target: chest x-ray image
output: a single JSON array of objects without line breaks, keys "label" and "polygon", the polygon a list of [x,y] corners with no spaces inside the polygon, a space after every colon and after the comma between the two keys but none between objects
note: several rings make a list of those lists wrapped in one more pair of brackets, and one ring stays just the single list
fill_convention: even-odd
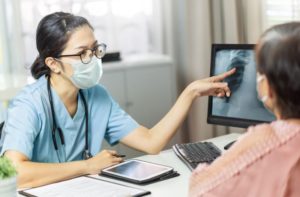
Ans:
[{"label": "chest x-ray image", "polygon": [[236,67],[236,72],[232,75],[224,80],[224,81],[228,83],[229,87],[231,90],[231,97],[220,98],[214,97],[213,100],[212,115],[223,116],[232,118],[236,118],[252,120],[265,121],[271,121],[276,118],[267,110],[265,108],[257,96],[256,85],[256,68],[254,58],[254,50],[227,49],[217,51],[215,57],[215,63],[214,76]]}]

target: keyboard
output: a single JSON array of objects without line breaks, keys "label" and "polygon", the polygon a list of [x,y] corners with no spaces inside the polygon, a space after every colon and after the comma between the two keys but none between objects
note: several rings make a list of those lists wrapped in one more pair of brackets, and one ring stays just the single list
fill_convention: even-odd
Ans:
[{"label": "keyboard", "polygon": [[176,144],[173,146],[173,150],[178,157],[185,163],[190,170],[191,170],[195,169],[198,165],[200,163],[212,163],[217,157],[221,155],[221,150],[211,142],[198,142],[194,143]]}]

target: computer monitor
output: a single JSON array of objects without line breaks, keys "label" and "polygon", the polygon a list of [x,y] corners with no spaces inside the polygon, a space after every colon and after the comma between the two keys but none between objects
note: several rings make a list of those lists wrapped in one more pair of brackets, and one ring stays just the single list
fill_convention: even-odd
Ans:
[{"label": "computer monitor", "polygon": [[222,98],[214,97],[209,97],[207,123],[246,128],[251,125],[254,125],[265,122],[269,122],[275,119],[274,115],[266,109],[261,101],[257,98],[256,83],[256,68],[254,56],[254,45],[250,44],[213,44],[211,54],[211,69],[210,74],[211,76],[220,74],[235,67],[237,72],[223,81],[227,82],[231,91],[231,96]]}]

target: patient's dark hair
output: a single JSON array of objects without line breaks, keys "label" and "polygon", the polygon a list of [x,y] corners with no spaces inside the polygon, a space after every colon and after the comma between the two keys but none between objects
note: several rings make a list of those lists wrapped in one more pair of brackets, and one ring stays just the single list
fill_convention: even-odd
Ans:
[{"label": "patient's dark hair", "polygon": [[256,53],[257,69],[260,74],[265,74],[272,89],[273,89],[276,96],[276,103],[281,113],[282,119],[295,118],[300,118],[300,22],[293,22],[275,26],[269,29],[263,34],[259,43],[256,49]]},{"label": "patient's dark hair", "polygon": [[36,33],[36,46],[39,54],[34,62],[31,67],[31,72],[32,76],[36,79],[44,75],[50,75],[50,71],[49,67],[45,63],[45,59],[48,57],[58,57],[62,52],[65,48],[70,36],[77,28],[82,26],[87,25],[92,29],[93,29],[89,22],[85,18],[68,13],[60,12],[56,12],[46,16],[39,22]]}]

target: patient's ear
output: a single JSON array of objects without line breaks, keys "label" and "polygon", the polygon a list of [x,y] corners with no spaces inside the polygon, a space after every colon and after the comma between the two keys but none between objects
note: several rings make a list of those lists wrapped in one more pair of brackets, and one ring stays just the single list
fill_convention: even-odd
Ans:
[{"label": "patient's ear", "polygon": [[276,95],[271,85],[270,84],[268,79],[267,78],[264,80],[265,94],[267,97],[268,95],[268,99],[266,103],[269,108],[272,109],[273,112],[276,107],[277,109],[276,102]]},{"label": "patient's ear", "polygon": [[57,60],[55,58],[51,57],[47,57],[45,60],[45,64],[49,67],[51,71],[57,74],[59,74],[61,71],[61,66]]},{"label": "patient's ear", "polygon": [[268,79],[266,77],[265,82],[266,92],[268,97],[272,100],[274,100],[274,95],[275,97],[274,90],[272,88],[272,86],[270,84]]}]

